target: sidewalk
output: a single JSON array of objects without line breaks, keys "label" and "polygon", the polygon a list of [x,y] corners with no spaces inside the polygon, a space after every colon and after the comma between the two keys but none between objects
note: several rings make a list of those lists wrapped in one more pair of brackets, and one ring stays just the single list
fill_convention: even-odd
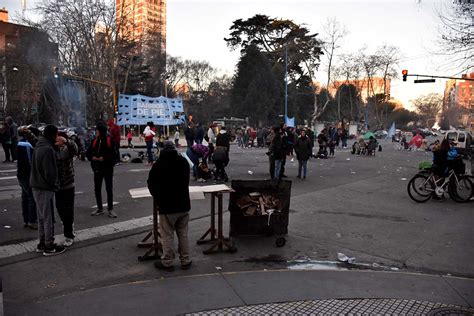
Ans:
[{"label": "sidewalk", "polygon": [[[452,311],[457,309],[459,313],[464,310],[467,315],[474,312],[473,280],[453,277],[405,273],[346,271],[299,271],[277,270],[275,271],[240,272],[222,273],[165,278],[139,282],[134,282],[99,288],[49,299],[37,302],[10,306],[6,311],[12,314],[35,315],[171,315],[200,312],[199,315],[210,315],[236,313],[242,314],[263,314],[287,312],[304,314],[324,312],[328,313],[397,314],[425,314],[437,308],[448,308]],[[211,312],[202,311],[215,310]],[[230,309],[224,308],[239,307]]]}]

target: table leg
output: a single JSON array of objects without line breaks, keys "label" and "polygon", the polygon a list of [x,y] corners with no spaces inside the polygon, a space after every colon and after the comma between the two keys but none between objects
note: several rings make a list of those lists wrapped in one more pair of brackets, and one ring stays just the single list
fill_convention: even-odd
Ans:
[{"label": "table leg", "polygon": [[[214,192],[211,195],[211,225],[209,229],[204,233],[204,235],[199,238],[196,243],[198,244],[202,244],[215,241],[216,239],[215,217],[215,200],[216,196]],[[206,240],[205,238],[210,234],[210,239]]]},{"label": "table leg", "polygon": [[138,259],[140,261],[160,259],[160,252],[162,252],[162,248],[161,244],[159,240],[160,235],[158,225],[158,209],[156,204],[154,202],[153,207],[153,228],[142,241],[139,245],[141,244],[143,245],[146,240],[153,236],[153,242],[149,243],[150,247],[143,256],[139,256]]},{"label": "table leg", "polygon": [[[228,239],[225,238],[223,234],[223,193],[217,193],[218,203],[218,234],[217,239],[213,245],[207,250],[203,250],[203,254],[209,254],[226,251],[232,253],[236,251],[236,248],[232,246]],[[226,248],[228,249],[224,249],[224,245]]]}]

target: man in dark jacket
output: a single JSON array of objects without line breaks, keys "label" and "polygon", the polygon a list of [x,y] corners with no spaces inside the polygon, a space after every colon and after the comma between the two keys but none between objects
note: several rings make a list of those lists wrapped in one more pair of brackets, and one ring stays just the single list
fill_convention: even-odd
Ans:
[{"label": "man in dark jacket", "polygon": [[216,142],[216,146],[220,146],[225,147],[227,148],[227,152],[229,155],[230,151],[230,148],[231,136],[226,130],[225,126],[222,126],[218,135],[217,134]]},{"label": "man in dark jacket", "polygon": [[284,137],[283,139],[281,131],[279,127],[274,127],[274,136],[271,144],[270,145],[269,152],[270,156],[273,160],[275,165],[274,169],[274,173],[272,178],[277,179],[282,179],[282,174],[281,169],[283,160],[286,158],[286,145],[283,143],[287,140]]},{"label": "man in dark jacket", "polygon": [[113,210],[113,171],[115,163],[115,153],[113,144],[111,140],[107,135],[107,127],[104,125],[98,125],[96,129],[96,137],[92,142],[89,147],[86,154],[87,158],[91,161],[91,166],[94,173],[94,182],[95,194],[97,205],[97,209],[91,213],[92,216],[96,216],[104,214],[101,191],[102,187],[102,181],[105,180],[105,184],[107,195],[108,216],[115,219],[117,215]]},{"label": "man in dark jacket", "polygon": [[56,145],[58,149],[57,154],[58,175],[59,175],[60,188],[56,194],[56,208],[63,224],[63,232],[65,239],[64,246],[69,247],[73,245],[74,238],[75,236],[73,231],[74,217],[74,209],[75,189],[74,176],[75,178],[74,169],[74,158],[78,151],[78,147],[74,141],[68,137],[66,133],[60,132],[56,141]]},{"label": "man in dark jacket", "polygon": [[55,193],[59,188],[59,182],[55,151],[54,146],[58,131],[57,127],[53,125],[47,125],[44,130],[43,135],[39,139],[37,143],[33,154],[31,167],[30,184],[37,207],[39,239],[39,243],[37,247],[37,251],[43,251],[43,256],[48,256],[58,254],[64,252],[65,248],[54,243],[54,225],[53,221],[54,203],[54,197]]},{"label": "man in dark jacket", "polygon": [[190,147],[194,144],[195,134],[193,125],[190,122],[185,129],[184,131],[185,137],[187,144],[188,149]]},{"label": "man in dark jacket", "polygon": [[[312,154],[312,149],[310,137],[306,136],[306,131],[303,129],[300,136],[297,139],[294,147],[296,154],[298,162],[298,178],[306,179],[307,173],[307,162]],[[303,175],[302,173],[303,170]]]},{"label": "man in dark jacket", "polygon": [[155,262],[155,267],[159,269],[170,271],[174,270],[173,264],[174,254],[173,246],[174,240],[174,231],[176,231],[179,245],[178,251],[182,269],[188,269],[191,265],[188,237],[188,227],[190,206],[189,187],[189,164],[185,158],[179,155],[171,141],[165,141],[164,146],[157,161],[154,164],[149,174],[148,183],[148,188],[154,199],[154,204],[158,208],[159,216],[159,225],[163,250],[163,254],[160,261]]},{"label": "man in dark jacket", "polygon": [[25,228],[38,229],[37,220],[36,204],[34,200],[33,193],[30,184],[30,178],[32,158],[35,144],[36,144],[38,134],[34,135],[31,131],[25,128],[19,131],[19,136],[23,138],[17,143],[17,178],[22,190],[21,200],[22,198],[22,210]]},{"label": "man in dark jacket", "polygon": [[195,142],[198,144],[202,144],[204,137],[204,133],[205,133],[203,128],[201,124],[202,123],[198,123],[195,132]]}]

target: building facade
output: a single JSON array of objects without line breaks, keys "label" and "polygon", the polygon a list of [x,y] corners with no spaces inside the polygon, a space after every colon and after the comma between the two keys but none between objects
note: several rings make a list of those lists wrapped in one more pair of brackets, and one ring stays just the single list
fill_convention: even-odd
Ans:
[{"label": "building facade", "polygon": [[[446,82],[444,94],[443,112],[447,113],[451,113],[451,121],[457,120],[457,125],[461,125],[468,128],[472,128],[474,124],[474,81],[468,80],[459,80],[451,79]],[[464,74],[463,73],[462,78],[474,79],[474,73]]]},{"label": "building facade", "polygon": [[0,115],[4,116],[8,115],[16,118],[18,122],[30,123],[38,120],[39,104],[46,77],[52,73],[52,67],[58,63],[58,48],[57,44],[50,42],[47,34],[35,28],[9,22],[8,12],[5,8],[0,10]]},{"label": "building facade", "polygon": [[116,19],[119,30],[119,34],[123,37],[135,41],[141,41],[146,37],[152,35],[157,39],[156,43],[164,55],[166,54],[166,0],[116,0]]}]

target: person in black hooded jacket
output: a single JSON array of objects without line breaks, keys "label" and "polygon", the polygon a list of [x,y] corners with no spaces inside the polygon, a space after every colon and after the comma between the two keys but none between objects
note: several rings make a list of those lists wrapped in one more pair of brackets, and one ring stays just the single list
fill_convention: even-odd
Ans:
[{"label": "person in black hooded jacket", "polygon": [[97,209],[91,213],[92,216],[96,216],[104,214],[103,208],[101,191],[102,187],[102,181],[105,180],[105,184],[107,195],[108,216],[115,219],[117,215],[113,210],[113,171],[115,163],[116,163],[114,146],[111,140],[107,135],[107,127],[104,125],[98,125],[96,129],[96,138],[91,143],[87,151],[86,156],[91,162],[91,166],[94,173],[94,182],[95,194],[97,205]]},{"label": "person in black hooded jacket", "polygon": [[174,270],[173,266],[174,252],[173,248],[174,238],[174,230],[178,236],[180,261],[182,269],[188,269],[191,265],[188,237],[188,232],[189,212],[191,207],[189,193],[189,180],[190,176],[189,165],[186,159],[178,154],[172,141],[164,141],[164,147],[160,153],[159,157],[150,170],[148,181],[148,187],[159,213],[159,225],[161,236],[163,250],[163,254],[160,261],[155,263],[156,268],[170,271]]}]

